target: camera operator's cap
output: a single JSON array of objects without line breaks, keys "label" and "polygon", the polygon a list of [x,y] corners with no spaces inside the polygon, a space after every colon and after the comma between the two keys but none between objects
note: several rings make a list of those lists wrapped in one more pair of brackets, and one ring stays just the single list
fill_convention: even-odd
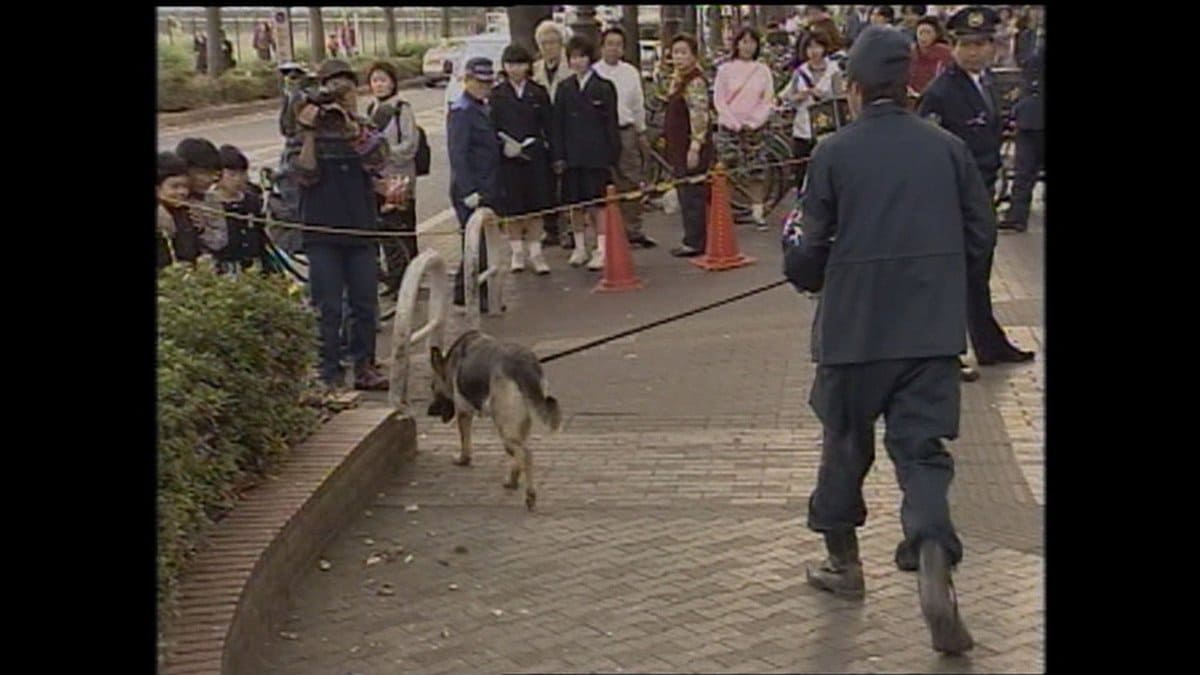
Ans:
[{"label": "camera operator's cap", "polygon": [[493,82],[495,78],[492,59],[484,57],[474,57],[467,62],[464,69],[464,75],[482,82]]},{"label": "camera operator's cap", "polygon": [[864,87],[880,87],[908,81],[911,58],[911,47],[908,37],[901,31],[889,26],[872,25],[866,28],[855,41],[848,55],[847,70],[848,79]]},{"label": "camera operator's cap", "polygon": [[947,22],[947,29],[955,38],[972,37],[993,38],[997,25],[1001,21],[998,13],[988,7],[980,6],[968,6],[952,15]]},{"label": "camera operator's cap", "polygon": [[334,77],[341,76],[347,76],[354,80],[357,85],[358,79],[357,75],[350,65],[344,61],[337,59],[330,59],[321,64],[318,70],[317,75],[318,80],[323,83]]}]

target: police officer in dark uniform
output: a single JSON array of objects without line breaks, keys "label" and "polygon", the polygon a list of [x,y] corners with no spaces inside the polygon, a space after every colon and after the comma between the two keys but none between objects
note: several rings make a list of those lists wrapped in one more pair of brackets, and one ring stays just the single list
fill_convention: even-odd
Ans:
[{"label": "police officer in dark uniform", "polygon": [[[951,16],[948,26],[954,40],[954,63],[941,73],[924,92],[918,108],[918,115],[932,120],[964,141],[974,158],[990,200],[994,196],[996,181],[1000,167],[1001,124],[1000,109],[985,67],[994,57],[993,36],[1000,19],[997,13],[986,7],[970,6]],[[968,330],[978,363],[983,366],[1006,362],[1024,362],[1034,359],[1034,352],[1020,350],[1010,343],[993,315],[989,285],[993,259],[990,253],[984,264],[970,272],[967,279],[968,315]],[[971,373],[964,365],[963,379],[976,379]]]},{"label": "police officer in dark uniform", "polygon": [[1015,145],[1015,174],[1012,188],[1011,207],[999,228],[1023,232],[1027,230],[1033,188],[1044,163],[1044,111],[1041,92],[1042,88],[1043,49],[1040,43],[1024,64],[1020,99],[1014,108],[1014,114],[1017,131]]},{"label": "police officer in dark uniform", "polygon": [[812,337],[814,359],[818,365],[809,401],[823,425],[822,455],[816,486],[809,500],[808,528],[823,533],[829,559],[807,565],[808,583],[847,598],[862,599],[865,586],[856,533],[867,517],[861,486],[874,460],[874,423],[881,414],[886,422],[885,444],[902,490],[903,546],[918,553],[920,601],[936,651],[960,654],[974,645],[958,614],[950,568],[961,560],[963,548],[951,520],[947,496],[955,465],[942,440],[957,437],[960,413],[960,386],[957,356],[965,351],[966,276],[989,257],[996,237],[994,213],[971,152],[960,139],[917,118],[905,108],[911,48],[905,35],[893,27],[871,26],[857,38],[848,60],[849,102],[857,120],[817,145],[810,161],[802,204],[802,238],[785,252],[785,275],[799,290],[820,293]]},{"label": "police officer in dark uniform", "polygon": [[[465,248],[465,225],[476,208],[483,206],[495,208],[500,198],[498,175],[501,160],[500,145],[487,100],[495,79],[492,61],[485,57],[474,57],[465,64],[463,93],[450,106],[448,122],[448,148],[451,173],[450,198],[461,228]],[[465,304],[464,270],[461,262],[454,289],[454,303],[461,306]],[[480,293],[481,312],[488,312],[486,282]],[[486,245],[480,246],[480,266],[487,267]]]}]

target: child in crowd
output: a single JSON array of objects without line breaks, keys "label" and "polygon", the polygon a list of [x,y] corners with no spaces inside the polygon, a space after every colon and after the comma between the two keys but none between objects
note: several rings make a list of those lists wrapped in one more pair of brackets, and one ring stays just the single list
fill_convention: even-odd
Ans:
[{"label": "child in crowd", "polygon": [[[189,193],[186,200],[191,205],[204,206],[207,192],[219,180],[221,173],[221,162],[218,150],[210,141],[204,139],[189,138],[181,140],[174,151],[186,164],[187,168]],[[228,234],[224,217],[207,217],[203,210],[189,208],[189,215],[193,225],[198,232],[201,246],[201,253],[209,253],[215,256],[225,248],[228,242]]]},{"label": "child in crowd", "polygon": [[199,254],[198,232],[194,227],[183,204],[190,192],[187,163],[173,152],[163,152],[158,154],[156,192],[158,202],[157,213],[157,234],[158,246],[157,265],[160,269],[177,261],[194,262]]},{"label": "child in crowd", "polygon": [[[222,267],[247,269],[256,259],[264,263],[264,237],[261,223],[249,220],[245,216],[260,217],[262,210],[261,189],[249,183],[248,174],[249,165],[246,157],[234,145],[224,145],[219,150],[221,170],[220,177],[214,186],[206,193],[206,202],[210,208],[219,208],[229,215],[223,219],[229,240],[217,257]],[[221,217],[206,214],[211,219]]]}]

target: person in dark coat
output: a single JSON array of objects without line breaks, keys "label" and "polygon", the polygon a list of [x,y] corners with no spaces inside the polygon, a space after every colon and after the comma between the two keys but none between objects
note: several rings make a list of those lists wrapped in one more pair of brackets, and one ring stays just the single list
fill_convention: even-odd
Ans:
[{"label": "person in dark coat", "polygon": [[784,271],[797,290],[820,293],[812,334],[813,356],[818,365],[809,401],[823,426],[822,457],[808,512],[808,528],[823,534],[829,558],[806,568],[809,584],[845,597],[863,598],[865,586],[855,529],[864,525],[867,513],[861,487],[874,459],[874,423],[881,414],[886,422],[885,443],[903,493],[901,550],[917,552],[921,606],[938,652],[962,653],[974,645],[959,616],[950,571],[962,558],[963,548],[952,523],[947,496],[955,466],[942,441],[958,436],[960,412],[960,387],[956,355],[965,352],[966,276],[989,258],[996,234],[994,215],[976,164],[964,142],[916,117],[904,108],[911,51],[907,38],[895,28],[871,26],[859,36],[849,56],[849,101],[856,120],[816,146],[808,171],[799,245],[786,248]]},{"label": "person in dark coat", "polygon": [[[568,204],[604,197],[619,159],[620,147],[616,88],[611,82],[596,74],[592,68],[597,58],[596,45],[585,36],[577,35],[568,40],[566,54],[573,74],[559,85],[555,100],[551,144],[556,172],[563,175],[564,201]],[[586,223],[573,224],[574,249],[568,263],[575,267],[587,263],[588,269],[601,270],[604,266],[605,237],[603,223],[603,204],[584,208]],[[585,230],[589,224],[597,234],[597,247],[588,259]]]},{"label": "person in dark coat", "polygon": [[300,99],[295,117],[303,141],[293,168],[300,188],[299,215],[303,224],[332,229],[336,232],[303,231],[303,244],[309,259],[311,299],[319,314],[320,340],[320,378],[327,389],[341,388],[344,375],[340,361],[340,333],[343,322],[343,299],[348,296],[351,323],[349,333],[351,359],[354,365],[354,388],[362,390],[382,391],[388,389],[388,380],[373,362],[377,318],[378,246],[372,237],[337,233],[347,229],[377,231],[376,180],[386,162],[387,144],[381,135],[373,131],[369,120],[356,114],[358,77],[348,63],[334,59],[321,64],[316,79],[331,91],[336,101],[326,106]]},{"label": "person in dark coat", "polygon": [[[987,7],[970,6],[953,15],[948,23],[954,42],[954,63],[943,71],[924,92],[918,107],[918,114],[938,124],[963,140],[972,153],[989,195],[994,197],[996,181],[1000,167],[1001,123],[998,102],[985,67],[992,57],[991,39],[1000,17]],[[1024,362],[1034,359],[1034,353],[1021,350],[1011,344],[993,314],[989,285],[993,258],[989,256],[988,261],[968,276],[968,329],[978,364],[984,366],[1005,362]],[[978,375],[964,366],[963,379],[977,379]]]},{"label": "person in dark coat", "polygon": [[[463,93],[451,104],[448,120],[448,150],[451,173],[450,191],[451,201],[459,221],[465,249],[465,226],[474,210],[482,206],[496,208],[501,197],[498,177],[500,166],[500,145],[487,100],[495,79],[492,61],[485,57],[476,57],[466,62]],[[465,293],[463,263],[460,263],[454,291],[454,304],[465,306]],[[486,243],[485,237],[480,249],[480,267],[487,268]],[[480,293],[481,311],[488,312],[486,283]]]},{"label": "person in dark coat", "polygon": [[[491,114],[501,145],[502,153],[500,179],[504,196],[500,201],[500,216],[514,217],[548,208],[551,201],[550,139],[553,108],[547,89],[529,78],[532,56],[523,46],[513,44],[506,47],[502,56],[502,66],[506,74],[505,80],[494,87],[491,96]],[[529,261],[539,275],[551,272],[542,254],[543,215],[508,220],[507,229],[512,252],[511,271],[516,272],[524,271],[527,245]]]},{"label": "person in dark coat", "polygon": [[1027,228],[1033,189],[1044,163],[1044,111],[1042,99],[1042,84],[1043,50],[1039,47],[1025,62],[1020,98],[1014,108],[1014,113],[1017,132],[1015,142],[1015,173],[1012,189],[1011,206],[1000,228],[1024,232]]}]

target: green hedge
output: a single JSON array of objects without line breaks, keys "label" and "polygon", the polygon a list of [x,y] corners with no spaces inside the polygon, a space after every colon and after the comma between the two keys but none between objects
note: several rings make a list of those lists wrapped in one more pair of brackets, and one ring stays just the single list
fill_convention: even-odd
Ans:
[{"label": "green hedge", "polygon": [[303,402],[317,354],[315,317],[302,301],[299,290],[281,276],[266,277],[256,272],[233,278],[217,275],[209,263],[197,266],[173,265],[160,272],[158,283],[157,403],[158,407],[158,582],[160,611],[169,606],[177,576],[207,528],[233,506],[240,491],[257,480],[294,445],[315,430],[320,413]]},{"label": "green hedge", "polygon": [[[278,97],[281,83],[274,64],[262,62],[255,59],[246,65],[239,65],[214,79],[194,71],[195,57],[189,47],[159,43],[157,112],[178,112],[216,105],[248,102]],[[431,43],[407,42],[397,45],[397,57],[389,59],[399,70],[402,80],[421,75],[423,55]],[[351,65],[365,78],[366,68],[381,57],[369,56],[357,56],[350,59]],[[299,47],[297,51],[297,61],[306,62],[310,52],[306,47]]]}]

